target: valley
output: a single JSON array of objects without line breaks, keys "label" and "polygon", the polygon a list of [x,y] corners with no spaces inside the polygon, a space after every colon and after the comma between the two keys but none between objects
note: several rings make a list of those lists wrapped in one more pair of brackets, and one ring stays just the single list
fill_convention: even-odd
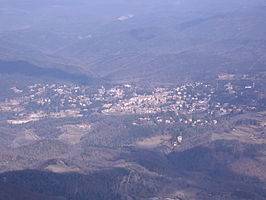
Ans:
[{"label": "valley", "polygon": [[266,55],[266,22],[266,0],[133,0],[100,0],[94,1],[74,0],[0,0],[0,200],[183,200],[266,200]]},{"label": "valley", "polygon": [[[99,190],[106,191],[108,195],[97,193],[97,189],[87,188],[88,193],[83,193],[79,185],[76,193],[72,191],[63,198],[83,199],[95,194],[94,199],[202,199],[240,199],[244,196],[260,199],[264,199],[265,173],[266,122],[265,105],[265,73],[247,74],[226,74],[222,73],[217,76],[215,80],[190,82],[178,85],[145,88],[134,84],[124,84],[84,85],[68,82],[61,82],[43,79],[41,83],[18,85],[12,85],[2,90],[0,106],[1,117],[0,122],[1,143],[0,162],[0,177],[8,183],[22,186],[27,190],[51,196],[51,198],[62,198],[61,194],[70,183],[65,183],[65,179],[78,176],[77,184],[81,184],[90,177],[95,181],[94,173],[103,174],[105,170],[118,171],[115,179],[109,174],[105,175],[107,179],[111,181],[112,188],[99,186]],[[55,191],[48,188],[40,190],[28,182],[20,183],[28,173],[33,174],[32,180],[39,180],[38,176],[42,173],[46,183],[62,176],[62,186],[57,185]],[[244,180],[237,191],[229,189],[231,185],[238,184],[239,180]],[[165,182],[163,190],[159,185]],[[2,77],[15,75],[2,74]],[[197,184],[203,182],[207,185]],[[219,181],[223,176],[223,182]]]}]

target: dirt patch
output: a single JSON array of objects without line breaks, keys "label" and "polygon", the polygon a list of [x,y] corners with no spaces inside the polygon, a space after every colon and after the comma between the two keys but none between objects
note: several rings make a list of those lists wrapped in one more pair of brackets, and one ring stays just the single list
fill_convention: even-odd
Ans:
[{"label": "dirt patch", "polygon": [[169,141],[172,137],[171,135],[162,135],[160,136],[156,136],[144,139],[145,140],[140,141],[139,140],[136,144],[137,147],[142,148],[154,148],[164,145],[164,143],[168,143]]}]

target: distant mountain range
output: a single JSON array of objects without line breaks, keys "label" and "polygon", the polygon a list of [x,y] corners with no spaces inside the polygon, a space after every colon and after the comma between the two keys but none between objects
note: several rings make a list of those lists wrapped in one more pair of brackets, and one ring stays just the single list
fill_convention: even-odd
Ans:
[{"label": "distant mountain range", "polygon": [[[199,79],[216,76],[219,72],[228,72],[233,73],[239,71],[263,69],[266,58],[264,53],[266,49],[266,41],[264,36],[266,32],[264,2],[260,0],[251,1],[229,0],[223,2],[206,0],[200,2],[195,0],[183,1],[147,1],[143,2],[137,1],[101,1],[97,3],[93,3],[82,1],[69,1],[64,4],[60,1],[38,1],[42,4],[36,4],[31,1],[22,2],[13,0],[9,2],[4,2],[2,10],[6,20],[1,20],[0,39],[0,58],[11,60],[23,60],[43,66],[54,67],[58,66],[69,65],[88,74],[106,79],[112,82],[148,82],[156,84],[174,83],[190,79]],[[135,16],[126,20],[117,20],[120,16]],[[14,10],[20,10],[15,14]],[[110,7],[101,6],[106,4]]]}]

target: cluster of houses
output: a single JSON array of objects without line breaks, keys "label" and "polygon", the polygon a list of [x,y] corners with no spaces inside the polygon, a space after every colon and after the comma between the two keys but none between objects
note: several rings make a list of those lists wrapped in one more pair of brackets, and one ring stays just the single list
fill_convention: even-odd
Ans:
[{"label": "cluster of houses", "polygon": [[[90,88],[89,86],[83,86],[67,84],[36,84],[23,88],[13,87],[9,89],[15,94],[13,98],[0,102],[0,112],[14,112],[13,119],[18,121],[8,121],[11,123],[25,123],[47,117],[58,117],[62,116],[81,117],[92,110],[99,113],[107,115],[118,115],[125,114],[144,115],[138,121],[147,121],[154,120],[158,123],[163,123],[168,124],[175,123],[177,119],[160,117],[160,114],[172,112],[177,116],[188,116],[178,118],[179,123],[189,124],[193,126],[211,123],[217,123],[215,117],[229,114],[233,112],[242,112],[245,108],[256,109],[253,105],[253,107],[229,103],[223,101],[219,101],[220,90],[227,95],[226,97],[237,97],[243,94],[243,90],[239,91],[232,81],[236,76],[223,74],[218,77],[218,81],[222,82],[222,88],[219,88],[214,84],[198,82],[188,83],[173,87],[158,87],[145,92],[139,87],[128,84],[109,87]],[[243,89],[247,91],[256,87],[252,84],[244,85]],[[202,118],[202,114],[210,116],[208,119]],[[149,116],[156,115],[156,118],[150,120]],[[195,114],[199,114],[199,118],[195,117]]]}]

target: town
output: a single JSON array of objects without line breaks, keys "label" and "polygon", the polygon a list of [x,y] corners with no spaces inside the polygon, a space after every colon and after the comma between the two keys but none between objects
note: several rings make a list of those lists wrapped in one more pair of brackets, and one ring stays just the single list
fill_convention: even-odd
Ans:
[{"label": "town", "polygon": [[[172,87],[158,87],[151,89],[143,89],[131,84],[125,84],[106,87],[92,88],[88,86],[75,85],[71,84],[38,84],[30,85],[25,88],[13,87],[9,89],[14,93],[14,97],[5,99],[6,100],[0,103],[0,111],[2,116],[9,116],[6,122],[10,124],[18,125],[47,118],[83,117],[95,113],[105,115],[135,115],[139,116],[138,120],[131,123],[136,126],[151,120],[156,123],[164,123],[169,124],[177,122],[187,124],[193,126],[203,126],[207,124],[216,124],[220,117],[245,112],[264,109],[265,107],[264,96],[260,96],[264,84],[259,80],[264,78],[265,74],[259,76],[253,77],[246,75],[237,77],[229,74],[222,74],[212,83],[196,82],[179,85]],[[250,100],[246,101],[248,95]]]}]

